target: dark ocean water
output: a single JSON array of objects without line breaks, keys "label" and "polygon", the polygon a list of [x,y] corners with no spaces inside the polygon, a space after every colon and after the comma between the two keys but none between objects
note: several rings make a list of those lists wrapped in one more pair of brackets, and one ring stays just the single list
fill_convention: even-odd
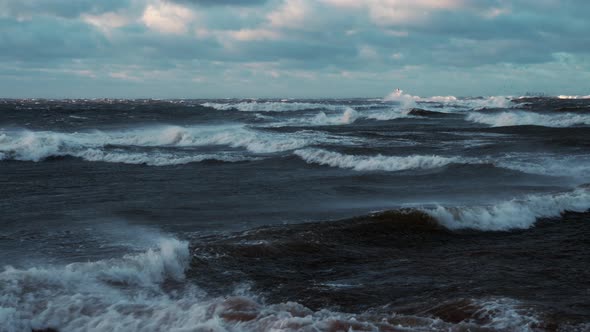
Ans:
[{"label": "dark ocean water", "polygon": [[50,328],[59,331],[590,331],[590,98],[466,98],[444,97],[420,98],[398,93],[382,99],[270,100],[0,100],[0,331],[27,331]]}]

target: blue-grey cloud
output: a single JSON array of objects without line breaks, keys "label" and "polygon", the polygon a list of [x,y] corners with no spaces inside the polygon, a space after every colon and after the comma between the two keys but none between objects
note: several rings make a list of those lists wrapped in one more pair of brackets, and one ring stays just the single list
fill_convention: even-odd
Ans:
[{"label": "blue-grey cloud", "polygon": [[[462,5],[442,9],[421,7],[414,12],[395,12],[385,19],[360,2],[328,0],[152,0],[143,2],[128,0],[24,0],[20,1],[0,0],[0,92],[13,94],[44,81],[52,80],[51,95],[63,90],[82,95],[102,95],[115,92],[136,95],[152,90],[164,96],[199,91],[211,96],[255,95],[259,94],[296,95],[317,94],[322,88],[325,95],[378,95],[390,89],[392,84],[411,87],[421,94],[442,94],[444,89],[455,89],[455,94],[502,94],[507,80],[511,81],[510,89],[570,93],[588,93],[587,86],[567,77],[568,73],[590,73],[590,2],[579,0],[517,0],[513,1],[489,0],[456,2]],[[437,81],[453,81],[452,88]]]},{"label": "blue-grey cloud", "polygon": [[269,1],[267,0],[168,0],[170,1],[180,3],[185,3],[198,5],[205,6],[251,6],[260,5]]}]

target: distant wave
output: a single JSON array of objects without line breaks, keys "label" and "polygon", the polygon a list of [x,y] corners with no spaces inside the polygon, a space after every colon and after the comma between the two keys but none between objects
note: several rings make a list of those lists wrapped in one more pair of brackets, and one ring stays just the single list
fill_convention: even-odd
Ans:
[{"label": "distant wave", "polygon": [[585,212],[590,209],[590,191],[586,188],[578,188],[571,192],[539,195],[530,195],[520,199],[514,199],[489,206],[461,207],[447,207],[439,206],[433,209],[423,209],[423,211],[433,217],[444,226],[450,229],[473,229],[485,231],[504,231],[514,229],[528,229],[540,218],[559,217],[564,211]]},{"label": "distant wave", "polygon": [[67,133],[47,131],[33,131],[23,130],[0,133],[0,160],[4,159],[28,161],[39,161],[49,157],[72,156],[92,161],[135,163],[145,163],[151,165],[175,164],[214,159],[225,161],[236,161],[242,159],[234,156],[205,154],[187,155],[188,151],[179,151],[174,153],[157,151],[151,152],[122,151],[113,148],[133,147],[166,148],[174,147],[184,148],[219,145],[237,148],[243,148],[252,153],[272,153],[297,149],[320,140],[321,136],[310,133],[301,133],[295,136],[284,134],[261,132],[238,125],[228,126],[198,126],[194,127],[160,126],[114,131],[92,131],[80,133]]},{"label": "distant wave", "polygon": [[415,169],[429,169],[441,167],[452,163],[461,162],[461,158],[451,157],[414,155],[401,157],[395,156],[385,156],[381,155],[371,156],[347,155],[315,148],[309,148],[295,151],[294,154],[309,163],[354,170],[359,171],[397,171]]},{"label": "distant wave", "polygon": [[346,125],[354,123],[360,116],[358,112],[353,109],[349,107],[345,107],[343,112],[340,114],[327,114],[323,111],[321,111],[313,117],[299,117],[290,119],[286,121],[281,121],[270,124],[270,126],[274,127],[291,126],[331,126]]},{"label": "distant wave", "polygon": [[244,112],[282,112],[297,111],[318,109],[335,110],[341,110],[346,106],[323,103],[290,102],[280,101],[268,101],[264,102],[252,101],[245,101],[236,103],[234,102],[223,103],[215,102],[216,103],[210,102],[201,104],[201,106],[213,108],[219,110],[231,110],[233,109]]},{"label": "distant wave", "polygon": [[590,99],[590,95],[583,96],[573,95],[560,95],[556,98],[563,99]]},{"label": "distant wave", "polygon": [[477,98],[460,98],[453,96],[444,96],[422,97],[406,94],[401,90],[397,90],[382,99],[385,102],[398,102],[402,107],[404,109],[420,107],[419,104],[430,103],[438,103],[444,106],[454,108],[474,109],[495,108],[509,108],[517,106],[519,104],[513,102],[513,98],[509,96],[493,96]]},{"label": "distant wave", "polygon": [[478,123],[486,124],[495,127],[512,126],[529,125],[533,125],[551,127],[568,127],[578,125],[590,125],[590,115],[569,113],[553,114],[545,114],[521,111],[513,111],[511,112],[502,112],[498,113],[494,112],[487,113],[479,112],[474,112],[467,115],[466,120]]}]

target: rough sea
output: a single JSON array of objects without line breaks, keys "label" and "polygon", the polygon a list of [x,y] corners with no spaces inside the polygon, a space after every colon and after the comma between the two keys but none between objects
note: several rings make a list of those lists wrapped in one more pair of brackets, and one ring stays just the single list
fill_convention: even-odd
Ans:
[{"label": "rough sea", "polygon": [[415,97],[398,91],[385,98],[374,99],[72,100],[0,100],[0,331],[401,331],[590,331],[590,96],[528,97]]}]

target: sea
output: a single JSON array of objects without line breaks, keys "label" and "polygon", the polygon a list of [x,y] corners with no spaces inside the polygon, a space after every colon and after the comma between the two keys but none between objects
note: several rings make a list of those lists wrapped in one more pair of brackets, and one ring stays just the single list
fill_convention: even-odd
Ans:
[{"label": "sea", "polygon": [[63,99],[0,99],[0,332],[40,331],[233,331],[590,331],[590,96],[417,97],[398,90],[383,98],[305,99]]}]

